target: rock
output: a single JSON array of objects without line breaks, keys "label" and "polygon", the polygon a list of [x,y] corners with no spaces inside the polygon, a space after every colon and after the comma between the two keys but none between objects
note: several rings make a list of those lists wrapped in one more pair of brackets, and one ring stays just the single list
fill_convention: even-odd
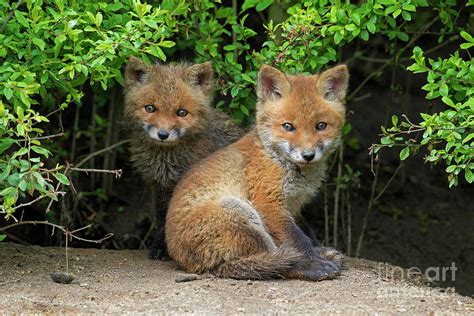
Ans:
[{"label": "rock", "polygon": [[60,272],[53,272],[51,275],[52,280],[57,283],[66,284],[68,284],[72,282],[75,278],[72,274]]}]

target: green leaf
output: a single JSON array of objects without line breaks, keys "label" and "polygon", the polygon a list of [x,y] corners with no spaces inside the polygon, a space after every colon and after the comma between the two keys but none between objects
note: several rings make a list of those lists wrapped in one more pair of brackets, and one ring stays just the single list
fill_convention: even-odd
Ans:
[{"label": "green leaf", "polygon": [[169,48],[175,46],[175,42],[167,40],[163,40],[165,41],[161,41],[159,45],[162,47]]},{"label": "green leaf", "polygon": [[408,157],[410,153],[409,147],[406,147],[402,149],[399,155],[401,161],[404,161],[407,157],[408,159]]},{"label": "green leaf", "polygon": [[369,22],[366,26],[367,26],[367,30],[371,33],[374,34],[376,31],[376,27],[374,23]]},{"label": "green leaf", "polygon": [[148,51],[150,54],[161,59],[162,61],[166,61],[166,56],[163,51],[159,46],[155,45],[152,45]]},{"label": "green leaf", "polygon": [[392,123],[394,127],[398,126],[398,116],[394,115],[392,117]]},{"label": "green leaf", "polygon": [[461,31],[460,33],[461,37],[468,41],[469,42],[470,42],[474,43],[474,38],[468,33],[464,31]]},{"label": "green leaf", "polygon": [[447,167],[446,170],[447,173],[451,173],[458,167],[455,165],[451,165]]},{"label": "green leaf", "polygon": [[13,139],[9,138],[2,138],[4,139],[0,139],[0,154],[1,154],[11,147],[12,143],[13,144],[17,142]]},{"label": "green leaf", "polygon": [[0,235],[0,242],[1,242],[6,239],[7,235],[2,235],[4,234]]},{"label": "green leaf", "polygon": [[256,6],[259,2],[259,0],[245,0],[243,5],[242,6],[242,11],[244,11],[248,9]]},{"label": "green leaf", "polygon": [[26,181],[22,179],[22,181],[21,179],[18,186],[21,191],[26,191],[27,186],[27,182]]},{"label": "green leaf", "polygon": [[403,32],[397,32],[397,38],[398,38],[402,41],[407,42],[409,39],[409,37],[407,33]]},{"label": "green leaf", "polygon": [[30,27],[29,26],[29,24],[27,20],[21,12],[20,10],[15,10],[14,14],[16,18],[20,25],[21,25],[26,28]]},{"label": "green leaf", "polygon": [[53,176],[61,183],[65,185],[70,185],[70,181],[69,180],[64,174],[58,173],[53,173]]},{"label": "green leaf", "polygon": [[38,38],[33,38],[32,42],[39,48],[43,51],[44,50],[46,45],[44,41],[42,39]]},{"label": "green leaf", "polygon": [[33,151],[46,157],[48,157],[50,153],[50,151],[44,148],[37,146],[31,146],[31,148]]},{"label": "green leaf", "polygon": [[472,169],[467,168],[466,170],[465,168],[465,178],[468,183],[473,183],[474,181],[474,173],[470,170]]},{"label": "green leaf", "polygon": [[13,92],[11,88],[6,86],[5,87],[3,91],[4,96],[8,99],[6,100],[10,100],[13,95]]},{"label": "green leaf", "polygon": [[444,96],[443,98],[442,96],[442,101],[446,104],[452,107],[455,107],[455,105],[451,98],[450,98],[446,96]]},{"label": "green leaf", "polygon": [[260,0],[262,1],[258,1],[258,3],[255,7],[257,12],[260,12],[264,10],[272,4],[274,0]]},{"label": "green leaf", "polygon": [[444,97],[447,97],[449,91],[448,87],[446,83],[442,83],[440,86],[439,91],[440,95]]}]

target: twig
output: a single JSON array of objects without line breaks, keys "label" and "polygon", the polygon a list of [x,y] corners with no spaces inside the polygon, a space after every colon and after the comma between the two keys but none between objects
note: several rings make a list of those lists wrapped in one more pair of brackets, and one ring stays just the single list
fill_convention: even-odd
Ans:
[{"label": "twig", "polygon": [[338,157],[337,178],[338,180],[336,185],[336,189],[334,195],[334,207],[333,230],[333,247],[337,249],[338,243],[338,216],[340,204],[339,199],[340,201],[340,195],[341,185],[340,180],[342,176],[343,160],[343,145],[342,142],[339,148]]},{"label": "twig", "polygon": [[61,132],[57,134],[43,136],[30,138],[28,139],[21,139],[17,141],[20,141],[35,140],[52,139],[50,138],[60,137],[65,135],[64,132]]},{"label": "twig", "polygon": [[15,223],[2,227],[0,227],[0,231],[4,231],[17,226],[22,225],[30,224],[35,225],[39,224],[42,225],[47,225],[60,230],[66,235],[66,238],[70,237],[81,241],[93,243],[101,243],[107,239],[113,236],[113,233],[107,233],[103,238],[96,240],[87,239],[73,235],[75,234],[73,233],[82,230],[82,228],[74,231],[69,231],[68,229],[62,226],[46,221],[22,221],[24,222],[19,222]]},{"label": "twig", "polygon": [[116,178],[120,178],[122,174],[122,169],[111,170],[103,169],[86,169],[80,168],[72,167],[68,170],[80,172],[84,172],[88,173],[91,172],[106,173],[110,173],[114,174]]},{"label": "twig", "polygon": [[14,279],[16,280],[4,281],[6,282],[1,282],[0,285],[1,286],[12,283],[16,283],[20,281],[20,279]]},{"label": "twig", "polygon": [[116,147],[120,146],[129,142],[131,140],[124,140],[117,143],[90,154],[78,163],[75,165],[77,169],[78,168],[85,163],[94,157],[112,149]]},{"label": "twig", "polygon": [[400,163],[395,171],[391,177],[386,183],[384,186],[375,197],[373,202],[377,202],[379,198],[380,198],[390,185],[394,179],[398,174],[398,173],[401,169],[403,167],[403,163],[401,161]]},{"label": "twig", "polygon": [[[42,195],[29,202],[18,205],[13,208],[14,210],[27,206],[31,205],[46,197],[49,197],[49,195]],[[51,192],[51,193],[59,195],[65,195],[66,193],[67,192],[58,191],[54,191],[56,192]]]}]

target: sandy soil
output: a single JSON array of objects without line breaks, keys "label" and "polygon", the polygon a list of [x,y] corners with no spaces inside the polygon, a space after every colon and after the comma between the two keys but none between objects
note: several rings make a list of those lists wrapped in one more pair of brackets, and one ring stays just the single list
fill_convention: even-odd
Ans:
[{"label": "sandy soil", "polygon": [[63,248],[26,247],[10,243],[0,243],[0,314],[25,313],[122,313],[126,312],[141,313],[159,312],[220,314],[271,313],[313,314],[340,313],[362,314],[387,313],[429,313],[433,312],[450,313],[474,313],[474,300],[454,293],[443,292],[416,282],[392,278],[390,273],[379,273],[377,263],[365,260],[347,259],[345,263],[346,268],[341,276],[335,280],[315,283],[293,280],[261,281],[240,281],[207,277],[191,282],[177,283],[176,279],[184,274],[171,262],[155,262],[148,260],[144,251],[121,251],[69,248],[69,269],[77,278],[69,285],[54,283],[50,277],[51,272],[65,270],[65,253]]}]

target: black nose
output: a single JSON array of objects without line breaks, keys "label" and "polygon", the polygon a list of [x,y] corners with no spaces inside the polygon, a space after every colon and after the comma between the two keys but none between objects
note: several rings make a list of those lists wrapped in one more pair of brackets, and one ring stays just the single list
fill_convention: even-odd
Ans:
[{"label": "black nose", "polygon": [[165,131],[158,131],[158,135],[159,139],[164,140],[165,140],[169,137],[169,133]]},{"label": "black nose", "polygon": [[302,155],[302,156],[304,160],[309,162],[309,161],[313,160],[314,156],[315,158],[315,153],[311,151],[312,152],[307,151],[309,152],[304,152]]}]

